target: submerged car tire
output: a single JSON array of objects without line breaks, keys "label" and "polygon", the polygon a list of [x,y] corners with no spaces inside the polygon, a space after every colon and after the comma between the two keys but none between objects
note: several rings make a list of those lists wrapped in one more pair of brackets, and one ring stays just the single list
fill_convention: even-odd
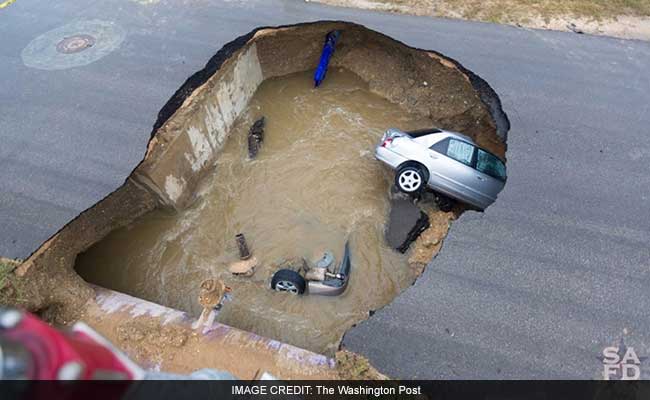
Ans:
[{"label": "submerged car tire", "polygon": [[306,282],[304,278],[297,272],[289,269],[280,269],[273,275],[271,283],[271,289],[282,292],[287,292],[293,294],[302,294],[305,292]]},{"label": "submerged car tire", "polygon": [[438,206],[439,209],[444,212],[448,212],[452,210],[455,204],[454,200],[444,195],[439,193],[435,193],[435,201]]},{"label": "submerged car tire", "polygon": [[424,171],[423,168],[412,164],[407,164],[397,170],[395,177],[395,184],[400,191],[409,194],[418,194],[424,189],[427,183],[427,175]]}]

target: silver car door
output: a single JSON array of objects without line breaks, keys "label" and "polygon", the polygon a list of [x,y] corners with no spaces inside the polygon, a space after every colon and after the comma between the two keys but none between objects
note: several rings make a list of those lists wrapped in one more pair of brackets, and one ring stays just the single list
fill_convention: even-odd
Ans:
[{"label": "silver car door", "polygon": [[488,196],[493,200],[495,200],[498,194],[504,187],[506,178],[506,171],[504,163],[494,155],[482,149],[477,148],[476,161],[475,165],[476,171],[475,173],[478,187],[482,193]]},{"label": "silver car door", "polygon": [[[475,146],[467,142],[453,138],[448,138],[446,146],[434,145],[432,151],[437,158],[432,158],[432,164],[430,170],[432,177],[430,178],[431,186],[435,187],[438,186],[441,191],[456,198],[478,205],[484,204],[488,200],[477,188],[477,171],[472,168],[472,164],[475,150]],[[440,154],[436,155],[434,150],[443,151],[444,155]]]}]

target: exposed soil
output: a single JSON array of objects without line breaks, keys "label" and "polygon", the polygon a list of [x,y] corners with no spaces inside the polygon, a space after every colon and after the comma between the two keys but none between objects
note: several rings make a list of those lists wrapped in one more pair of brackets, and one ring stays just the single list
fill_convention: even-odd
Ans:
[{"label": "exposed soil", "polygon": [[616,1],[600,0],[581,0],[573,1],[551,0],[530,1],[520,0],[407,0],[310,0],[336,6],[376,10],[418,15],[472,20],[506,24],[529,28],[546,29],[611,36],[628,39],[650,40],[650,2],[631,0]]},{"label": "exposed soil", "polygon": [[435,255],[437,255],[450,228],[452,223],[464,210],[463,204],[457,204],[453,210],[449,212],[444,212],[439,210],[433,206],[433,200],[425,196],[425,200],[420,202],[420,207],[429,215],[430,227],[422,233],[415,243],[412,250],[409,255],[409,265],[417,269],[416,273],[420,274]]},{"label": "exposed soil", "polygon": [[371,365],[368,359],[356,353],[343,349],[336,353],[336,357],[337,369],[340,379],[345,380],[386,380],[391,379],[385,375],[382,374]]}]

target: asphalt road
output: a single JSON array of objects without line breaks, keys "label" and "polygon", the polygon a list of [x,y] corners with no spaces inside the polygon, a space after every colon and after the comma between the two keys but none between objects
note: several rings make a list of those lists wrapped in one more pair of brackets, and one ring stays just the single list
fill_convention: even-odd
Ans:
[{"label": "asphalt road", "polygon": [[[144,5],[135,0],[47,2],[20,0],[0,12],[0,183],[0,255],[23,258],[77,214],[116,189],[142,157],[157,111],[189,75],[200,68],[223,44],[255,27],[322,19],[342,19],[361,23],[417,47],[435,49],[456,59],[488,81],[499,94],[512,123],[508,152],[509,181],[498,202],[483,214],[466,213],[453,226],[441,252],[418,281],[392,303],[346,335],[344,345],[369,357],[381,370],[397,378],[597,378],[602,371],[601,352],[605,346],[618,343],[621,338],[641,356],[650,355],[650,214],[649,210],[650,108],[650,43],[561,33],[536,31],[486,24],[333,8],[299,1],[164,1]],[[19,54],[37,36],[68,23],[95,19],[112,21],[123,28],[127,36],[115,51],[86,66],[54,71],[25,67]],[[650,361],[643,360],[646,377]]]}]

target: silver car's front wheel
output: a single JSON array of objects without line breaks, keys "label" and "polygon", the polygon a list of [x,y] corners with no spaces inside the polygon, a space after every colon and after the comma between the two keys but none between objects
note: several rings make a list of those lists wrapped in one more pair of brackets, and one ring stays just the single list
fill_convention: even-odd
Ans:
[{"label": "silver car's front wheel", "polygon": [[396,184],[399,189],[404,192],[409,193],[413,193],[417,192],[423,188],[424,182],[424,178],[422,172],[418,168],[414,167],[406,167],[399,170],[396,175]]}]

